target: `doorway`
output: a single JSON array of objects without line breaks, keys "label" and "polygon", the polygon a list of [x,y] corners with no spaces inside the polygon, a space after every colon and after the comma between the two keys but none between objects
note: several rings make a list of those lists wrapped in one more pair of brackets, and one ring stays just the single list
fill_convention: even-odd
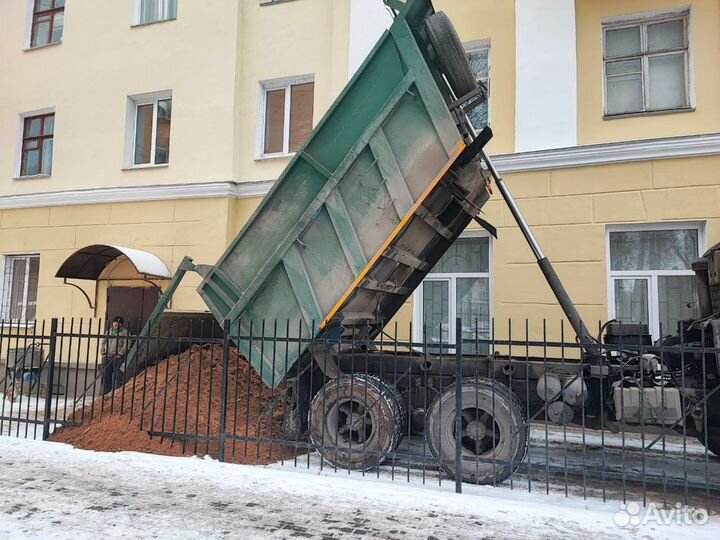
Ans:
[{"label": "doorway", "polygon": [[154,287],[109,287],[107,294],[107,311],[105,316],[108,327],[114,317],[121,316],[124,320],[124,326],[131,335],[137,335],[140,331],[160,299],[160,291]]}]

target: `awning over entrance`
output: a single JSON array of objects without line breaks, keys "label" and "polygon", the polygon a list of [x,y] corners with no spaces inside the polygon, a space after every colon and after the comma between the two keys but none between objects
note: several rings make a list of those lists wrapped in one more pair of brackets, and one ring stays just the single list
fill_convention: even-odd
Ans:
[{"label": "awning over entrance", "polygon": [[117,258],[123,255],[132,263],[138,273],[148,277],[165,278],[170,278],[172,274],[164,263],[156,256],[147,252],[120,246],[102,245],[91,245],[78,250],[63,263],[55,275],[59,278],[67,278],[93,280],[97,280],[108,265]]}]

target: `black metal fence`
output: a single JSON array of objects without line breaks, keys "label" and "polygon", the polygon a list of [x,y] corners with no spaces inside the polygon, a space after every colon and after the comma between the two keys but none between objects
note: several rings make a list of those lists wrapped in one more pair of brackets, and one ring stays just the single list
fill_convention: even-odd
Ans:
[{"label": "black metal fence", "polygon": [[[456,321],[454,339],[425,330],[420,342],[401,337],[413,335],[412,328],[375,328],[372,340],[355,336],[311,338],[314,329],[279,321],[241,325],[247,332],[216,328],[162,326],[148,338],[109,334],[101,321],[54,320],[25,327],[0,322],[0,435],[61,441],[99,450],[140,450],[165,454],[210,455],[222,461],[333,470],[421,483],[454,483],[457,492],[472,484],[634,501],[690,504],[716,509],[720,495],[720,380],[720,352],[702,330],[681,326],[682,335],[653,344],[632,332],[615,331],[611,337],[582,345],[566,340],[562,324],[556,326],[560,340],[552,341],[545,321],[534,328],[525,320],[519,333],[509,322],[500,332],[492,320],[488,327]],[[111,351],[125,352],[135,345],[139,362],[128,366],[124,353],[113,359]],[[263,380],[263,371],[289,373],[281,380]],[[306,350],[294,366],[287,360]]]}]

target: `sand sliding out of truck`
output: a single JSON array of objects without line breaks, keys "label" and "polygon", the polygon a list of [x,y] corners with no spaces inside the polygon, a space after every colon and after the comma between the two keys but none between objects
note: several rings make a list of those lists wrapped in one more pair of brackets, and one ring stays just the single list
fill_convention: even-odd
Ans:
[{"label": "sand sliding out of truck", "polygon": [[[486,99],[485,89],[476,82],[454,29],[446,14],[434,11],[431,0],[384,0],[395,16],[391,25],[216,265],[199,265],[186,257],[141,334],[148,336],[187,270],[203,276],[198,291],[217,321],[228,324],[232,335],[260,336],[235,343],[269,388],[282,384],[295,394],[295,409],[285,414],[286,436],[298,437],[307,429],[325,459],[346,469],[377,466],[397,445],[409,422],[421,425],[431,454],[452,474],[456,451],[473,459],[463,461],[462,479],[475,482],[502,481],[524,460],[528,445],[526,410],[539,411],[552,422],[568,425],[582,416],[585,427],[614,430],[640,424],[697,436],[712,452],[720,453],[720,359],[703,352],[703,347],[720,347],[720,246],[716,246],[694,265],[702,318],[681,323],[679,334],[665,339],[655,348],[685,342],[683,355],[654,353],[647,326],[609,323],[596,338],[590,334],[484,148],[493,135],[488,127],[477,133],[467,115]],[[411,349],[391,354],[368,346],[473,219],[492,231],[492,226],[480,218],[480,210],[491,195],[492,182],[508,206],[577,337],[583,361],[575,363],[493,356],[467,358],[458,373],[455,356]],[[282,363],[262,343],[263,335],[296,340],[282,351]],[[387,361],[408,374],[399,381],[387,380],[383,375]],[[347,375],[358,354],[362,354],[367,373]],[[354,444],[362,443],[364,453],[341,450]],[[424,417],[416,419],[406,404],[415,404]],[[273,328],[260,321],[293,321]],[[132,349],[127,360],[132,365],[137,353]]]}]

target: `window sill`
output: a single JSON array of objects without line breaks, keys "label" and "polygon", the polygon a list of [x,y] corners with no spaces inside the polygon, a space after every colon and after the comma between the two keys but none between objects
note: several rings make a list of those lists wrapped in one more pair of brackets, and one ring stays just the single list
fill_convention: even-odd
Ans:
[{"label": "window sill", "polygon": [[609,121],[619,119],[640,117],[673,114],[695,112],[695,107],[681,107],[681,108],[636,112],[608,115],[607,114],[603,116],[603,120]]},{"label": "window sill", "polygon": [[155,169],[168,168],[170,164],[150,164],[146,165],[135,165],[127,167],[122,168],[123,171],[144,170],[149,169]]},{"label": "window sill", "polygon": [[52,174],[40,174],[36,175],[31,175],[19,176],[13,177],[13,180],[21,180],[19,181],[38,179],[50,178]]},{"label": "window sill", "polygon": [[29,52],[50,47],[57,46],[62,44],[62,40],[58,41],[33,47],[29,47],[23,48],[23,52]]},{"label": "window sill", "polygon": [[9,321],[3,321],[1,325],[5,328],[13,328],[24,329],[33,328],[37,322],[33,321],[22,321],[13,320]]},{"label": "window sill", "polygon": [[131,24],[131,28],[145,27],[153,25],[158,24],[175,21],[177,20],[177,16],[173,18],[165,19],[155,21],[140,23]]},{"label": "window sill", "polygon": [[284,153],[268,154],[259,156],[255,158],[255,161],[264,161],[280,159],[291,158],[295,156],[296,152],[290,153]]},{"label": "window sill", "polygon": [[260,0],[260,5],[261,7],[266,6],[280,4],[289,2],[294,0]]}]

